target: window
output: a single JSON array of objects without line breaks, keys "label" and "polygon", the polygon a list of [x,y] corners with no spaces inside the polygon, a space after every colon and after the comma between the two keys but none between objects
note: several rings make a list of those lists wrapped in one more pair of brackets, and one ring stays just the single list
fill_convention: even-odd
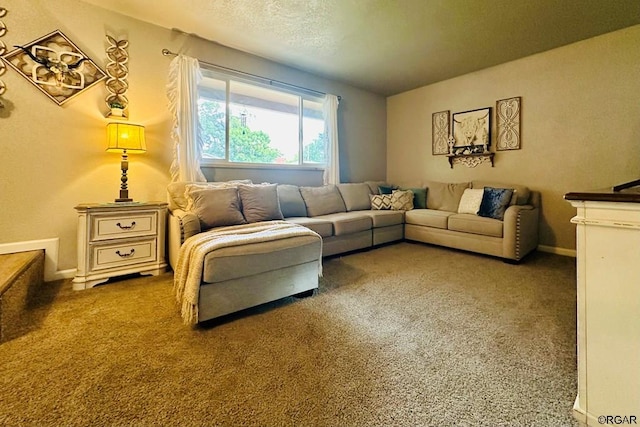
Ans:
[{"label": "window", "polygon": [[281,165],[300,165],[317,166],[326,164],[326,140],[321,98],[264,85],[257,82],[237,79],[203,69],[204,78],[199,86],[198,111],[203,140],[202,163],[262,164]]}]

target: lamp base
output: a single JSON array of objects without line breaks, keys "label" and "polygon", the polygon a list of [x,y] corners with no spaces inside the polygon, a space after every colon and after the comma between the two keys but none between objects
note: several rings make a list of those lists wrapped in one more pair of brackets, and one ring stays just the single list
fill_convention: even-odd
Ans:
[{"label": "lamp base", "polygon": [[134,200],[130,198],[119,198],[114,200],[116,201],[114,202],[119,202],[117,203],[124,202],[131,202]]}]

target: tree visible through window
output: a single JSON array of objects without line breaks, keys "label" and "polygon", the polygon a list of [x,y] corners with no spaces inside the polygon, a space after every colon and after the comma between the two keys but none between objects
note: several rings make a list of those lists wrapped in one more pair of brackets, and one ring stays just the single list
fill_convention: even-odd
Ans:
[{"label": "tree visible through window", "polygon": [[199,115],[203,145],[202,154],[203,159],[241,163],[281,164],[285,165],[324,164],[326,160],[326,138],[324,132],[324,120],[322,114],[322,103],[317,100],[244,82],[206,77],[200,87],[199,108]]}]

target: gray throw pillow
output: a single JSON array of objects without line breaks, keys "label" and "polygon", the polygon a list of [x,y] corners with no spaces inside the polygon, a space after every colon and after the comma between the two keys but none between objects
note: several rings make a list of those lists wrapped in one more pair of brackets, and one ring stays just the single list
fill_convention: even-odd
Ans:
[{"label": "gray throw pillow", "polygon": [[306,217],[307,215],[306,206],[301,194],[298,186],[294,185],[278,184],[277,189],[278,197],[282,213],[285,218],[296,217]]},{"label": "gray throw pillow", "polygon": [[304,200],[307,210],[308,216],[313,217],[332,213],[343,212],[347,211],[340,193],[335,185],[326,185],[319,187],[300,187],[300,192]]},{"label": "gray throw pillow", "polygon": [[235,188],[210,188],[206,189],[192,189],[189,194],[193,201],[192,211],[198,216],[202,229],[208,229],[213,227],[222,226],[245,224],[246,221],[241,211],[240,204],[240,200],[238,196],[238,190]]},{"label": "gray throw pillow", "polygon": [[239,185],[238,190],[242,203],[242,212],[247,222],[252,223],[261,221],[278,220],[282,220],[283,218],[279,203],[276,184],[263,184],[261,185]]}]

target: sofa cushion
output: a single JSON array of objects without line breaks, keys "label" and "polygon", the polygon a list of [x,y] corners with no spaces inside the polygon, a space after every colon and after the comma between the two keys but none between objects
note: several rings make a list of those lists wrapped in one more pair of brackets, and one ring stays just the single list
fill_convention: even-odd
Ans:
[{"label": "sofa cushion", "polygon": [[329,220],[319,218],[299,217],[292,217],[285,220],[306,227],[319,234],[323,238],[327,237],[331,237],[333,234],[333,223]]},{"label": "sofa cushion", "polygon": [[465,189],[469,187],[470,183],[466,182],[460,183],[442,183],[434,181],[427,181],[425,185],[427,188],[427,209],[434,209],[452,212],[457,212],[460,200]]},{"label": "sofa cushion", "polygon": [[486,187],[485,186],[482,200],[478,214],[479,216],[503,220],[505,211],[509,205],[513,195],[513,189]]},{"label": "sofa cushion", "polygon": [[277,188],[278,197],[281,211],[284,217],[302,217],[307,216],[306,206],[301,194],[298,186],[294,185],[279,184]]},{"label": "sofa cushion", "polygon": [[377,210],[372,210],[368,211],[362,211],[372,218],[372,224],[374,228],[390,226],[403,224],[404,220],[404,211]]},{"label": "sofa cushion", "polygon": [[339,191],[335,185],[324,185],[326,186],[314,187],[300,187],[300,191],[305,203],[308,215],[312,217],[334,213],[347,211]]},{"label": "sofa cushion", "polygon": [[277,192],[277,184],[248,185],[242,184],[238,186],[238,191],[242,204],[242,212],[246,221],[250,223],[262,221],[277,220],[283,220],[283,215],[280,208]]},{"label": "sofa cushion", "polygon": [[484,187],[503,188],[510,188],[514,189],[514,197],[510,204],[525,205],[529,203],[530,195],[530,190],[528,187],[521,185],[516,185],[500,183],[485,181],[472,181],[472,188],[477,189],[484,189]]},{"label": "sofa cushion", "polygon": [[370,194],[371,205],[371,209],[376,210],[387,210],[391,209],[392,199],[390,194]]},{"label": "sofa cushion", "polygon": [[336,213],[325,215],[321,219],[332,221],[334,234],[336,236],[346,235],[368,230],[372,229],[372,221],[371,217],[361,212],[346,212],[342,213]]},{"label": "sofa cushion", "polygon": [[401,210],[405,211],[412,210],[414,207],[413,201],[414,197],[412,190],[394,190],[391,197],[391,210]]},{"label": "sofa cushion", "polygon": [[192,211],[198,216],[202,229],[208,229],[213,227],[231,225],[245,224],[246,221],[241,211],[241,204],[237,188],[221,188],[189,189],[189,196],[192,200],[193,207]]},{"label": "sofa cushion", "polygon": [[427,209],[416,209],[405,212],[405,222],[408,224],[420,225],[425,226],[443,229],[447,229],[448,219],[454,213],[446,211]]},{"label": "sofa cushion", "polygon": [[499,220],[490,218],[483,217],[473,214],[452,214],[448,220],[448,228],[449,230],[496,237],[503,237],[503,222]]},{"label": "sofa cushion", "polygon": [[460,201],[457,213],[463,213],[477,215],[481,204],[484,192],[484,189],[474,189],[469,188],[465,189]]},{"label": "sofa cushion", "polygon": [[344,202],[347,211],[363,210],[367,210],[371,209],[370,195],[371,193],[370,187],[364,183],[347,183],[343,184],[337,184],[338,189]]},{"label": "sofa cushion", "polygon": [[202,275],[202,281],[206,283],[217,283],[239,278],[255,275],[317,260],[319,251],[320,241],[317,236],[297,236],[294,237],[265,242],[260,242],[243,245],[226,247],[209,252],[205,257]]}]

